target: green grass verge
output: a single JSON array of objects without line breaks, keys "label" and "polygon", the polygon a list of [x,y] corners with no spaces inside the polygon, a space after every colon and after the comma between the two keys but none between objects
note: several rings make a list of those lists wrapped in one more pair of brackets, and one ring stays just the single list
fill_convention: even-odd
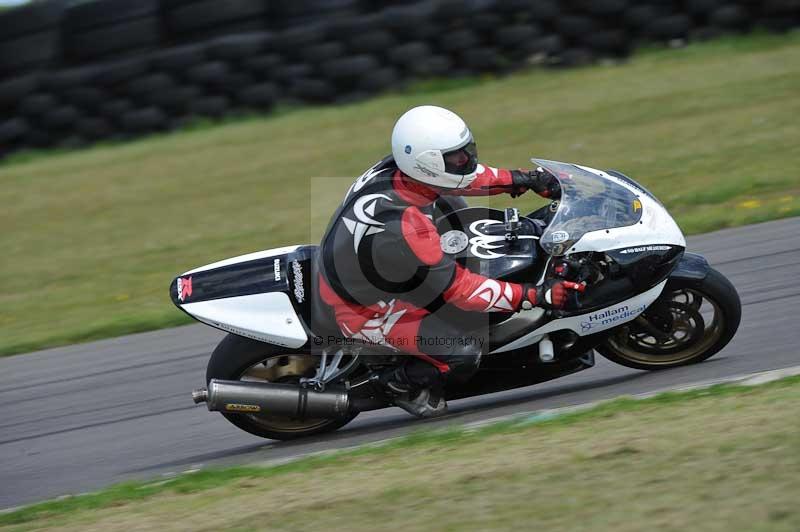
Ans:
[{"label": "green grass verge", "polygon": [[[168,300],[167,286],[173,276],[188,269],[234,255],[287,244],[317,241],[351,180],[387,152],[393,120],[411,106],[428,103],[446,106],[462,114],[473,127],[483,160],[500,166],[525,167],[532,155],[621,170],[640,180],[663,200],[687,234],[800,214],[800,178],[796,144],[800,134],[800,33],[781,36],[748,36],[695,45],[679,50],[646,51],[622,65],[558,71],[534,70],[499,79],[446,80],[423,83],[404,93],[384,96],[364,103],[320,108],[288,109],[266,118],[254,117],[212,127],[200,123],[195,129],[122,144],[54,154],[23,154],[0,168],[0,247],[4,255],[0,289],[0,355],[189,322]],[[512,203],[524,210],[538,205],[536,198],[526,196]],[[511,205],[509,197],[484,201],[493,206]]]},{"label": "green grass verge", "polygon": [[575,530],[592,524],[592,530],[751,530],[798,530],[800,518],[796,497],[800,490],[800,427],[792,421],[800,418],[800,376],[755,387],[720,385],[696,391],[667,393],[645,400],[617,399],[588,410],[548,419],[521,417],[470,431],[457,427],[444,430],[420,432],[385,443],[329,455],[310,457],[277,466],[205,470],[158,482],[122,484],[96,493],[42,503],[0,515],[0,526],[12,530],[61,528],[107,530],[157,527],[167,529],[243,529],[298,530],[314,525],[353,530],[396,530],[402,528],[434,530],[554,529]]}]

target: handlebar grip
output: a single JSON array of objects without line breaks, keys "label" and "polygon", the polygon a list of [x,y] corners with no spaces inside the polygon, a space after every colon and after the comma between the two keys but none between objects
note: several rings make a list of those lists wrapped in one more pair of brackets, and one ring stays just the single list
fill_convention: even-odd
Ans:
[{"label": "handlebar grip", "polygon": [[586,283],[577,283],[569,281],[564,281],[564,286],[569,289],[575,290],[581,293],[585,292],[586,288]]}]

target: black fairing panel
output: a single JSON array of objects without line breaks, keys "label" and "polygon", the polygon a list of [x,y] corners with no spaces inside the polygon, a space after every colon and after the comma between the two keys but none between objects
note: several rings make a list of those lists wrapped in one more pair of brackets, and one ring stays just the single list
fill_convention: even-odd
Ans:
[{"label": "black fairing panel", "polygon": [[683,254],[675,269],[669,274],[670,279],[683,279],[701,281],[706,277],[710,269],[710,265],[702,255],[687,252]]},{"label": "black fairing panel", "polygon": [[[285,291],[289,288],[286,277],[285,262],[280,256],[272,256],[223,266],[180,276],[173,280],[170,288],[170,292],[173,303],[177,306],[190,303],[270,292]],[[185,287],[188,282],[189,290],[178,290],[178,283]]]},{"label": "black fairing panel", "polygon": [[683,254],[684,248],[680,246],[660,245],[648,245],[650,246],[628,247],[606,252],[607,262],[603,279],[593,285],[579,298],[582,313],[606,307],[617,302],[627,299],[645,291],[666,279],[675,268]]},{"label": "black fairing panel", "polygon": [[504,211],[480,207],[457,210],[437,221],[437,229],[440,235],[445,235],[450,231],[459,231],[464,233],[470,242],[462,251],[448,255],[471,271],[492,278],[521,283],[537,281],[541,271],[541,266],[538,262],[540,254],[538,239],[541,232],[536,222],[521,216],[517,240],[505,240]]},{"label": "black fairing panel", "polygon": [[[311,284],[312,265],[318,246],[301,246],[292,252],[240,262],[176,277],[171,283],[170,294],[173,303],[180,308],[184,304],[270,292],[283,292],[288,295],[298,315],[302,320],[307,331],[313,291]],[[177,290],[179,282],[182,287],[181,291]],[[188,282],[189,290],[185,288]]]}]

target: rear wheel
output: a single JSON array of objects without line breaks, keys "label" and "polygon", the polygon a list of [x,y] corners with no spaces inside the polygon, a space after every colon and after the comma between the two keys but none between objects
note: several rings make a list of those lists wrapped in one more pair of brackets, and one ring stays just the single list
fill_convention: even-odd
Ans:
[{"label": "rear wheel", "polygon": [[[214,379],[286,383],[299,383],[300,377],[314,377],[319,361],[318,356],[298,352],[285,348],[230,334],[224,338],[213,352],[207,368],[206,379],[207,383]],[[260,437],[281,440],[286,440],[315,435],[335,430],[343,426],[356,417],[357,411],[341,418],[331,419],[296,419],[284,416],[222,413],[224,417],[239,428]]]},{"label": "rear wheel", "polygon": [[705,279],[698,281],[678,279],[669,281],[660,297],[641,315],[633,321],[617,329],[597,350],[608,359],[625,366],[637,369],[652,370],[663,369],[696,363],[711,357],[727,345],[737,331],[741,316],[741,304],[736,290],[724,275],[711,268]]}]

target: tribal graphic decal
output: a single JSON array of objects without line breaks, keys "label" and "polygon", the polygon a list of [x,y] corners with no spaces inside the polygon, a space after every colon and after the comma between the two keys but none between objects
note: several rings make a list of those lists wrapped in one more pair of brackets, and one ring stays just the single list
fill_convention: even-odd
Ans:
[{"label": "tribal graphic decal", "polygon": [[[503,221],[488,219],[478,220],[470,224],[469,229],[470,233],[477,235],[469,239],[470,246],[470,253],[477,257],[484,259],[493,259],[505,256],[505,253],[498,253],[493,250],[502,248],[506,243],[505,235],[501,234],[489,235],[484,233],[486,226],[499,224],[503,224]],[[517,239],[538,239],[539,237],[531,235],[519,235]]]},{"label": "tribal graphic decal", "polygon": [[513,290],[510,284],[492,279],[487,279],[470,295],[468,299],[478,298],[486,302],[487,305],[483,312],[493,312],[491,311],[505,312],[514,311],[511,302],[513,298]]},{"label": "tribal graphic decal", "polygon": [[376,313],[373,319],[368,320],[359,331],[351,331],[344,322],[340,322],[340,328],[347,337],[361,340],[375,344],[388,346],[396,350],[396,347],[386,342],[386,337],[400,318],[406,313],[407,309],[394,310],[396,300],[391,300],[388,304],[382,301],[377,303],[383,313]]},{"label": "tribal graphic decal", "polygon": [[360,191],[368,182],[381,173],[385,169],[375,169],[381,163],[379,162],[368,170],[358,178],[356,180],[351,186],[345,196],[344,201],[346,202],[347,198],[349,198],[351,194]]},{"label": "tribal graphic decal", "polygon": [[353,235],[354,243],[354,251],[358,252],[358,248],[363,237],[379,233],[384,231],[384,223],[378,221],[373,218],[378,200],[383,199],[392,202],[391,198],[384,194],[368,194],[357,199],[354,203],[353,210],[356,220],[343,216],[342,219],[349,232]]}]

